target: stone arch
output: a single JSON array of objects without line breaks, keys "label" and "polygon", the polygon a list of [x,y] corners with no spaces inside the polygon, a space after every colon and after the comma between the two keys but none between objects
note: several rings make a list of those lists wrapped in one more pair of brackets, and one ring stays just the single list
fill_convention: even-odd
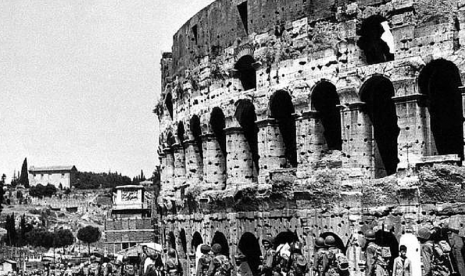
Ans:
[{"label": "stone arch", "polygon": [[203,243],[203,241],[202,237],[200,233],[196,231],[193,235],[191,243],[191,251],[195,253],[197,249],[197,247]]},{"label": "stone arch", "polygon": [[168,247],[174,249],[176,249],[176,241],[174,233],[171,230],[168,234]]},{"label": "stone arch", "polygon": [[439,155],[450,154],[458,154],[463,160],[463,122],[462,97],[458,87],[462,85],[459,70],[453,62],[443,59],[438,59],[430,62],[421,70],[418,80],[420,93],[426,95],[426,103],[430,116],[430,127],[435,143],[435,147]]},{"label": "stone arch", "polygon": [[227,153],[226,152],[226,135],[224,129],[226,125],[225,120],[225,116],[221,108],[215,106],[212,110],[209,123],[213,132],[216,137],[217,141],[219,144],[224,157],[226,157]]},{"label": "stone arch", "polygon": [[202,139],[201,137],[202,133],[200,119],[197,115],[193,115],[190,120],[189,125],[190,130],[192,134],[194,141],[195,141],[198,148],[201,159],[203,159],[203,152]]},{"label": "stone arch", "polygon": [[344,243],[340,237],[336,234],[332,232],[324,232],[320,234],[320,238],[321,236],[324,240],[327,236],[333,236],[335,238],[336,242],[336,247],[339,249],[345,254],[346,250],[346,245],[345,247]]},{"label": "stone arch", "polygon": [[181,146],[183,146],[183,143],[185,139],[185,130],[184,123],[181,121],[180,121],[177,126],[176,136],[177,136],[178,141]]},{"label": "stone arch", "polygon": [[164,100],[167,109],[170,115],[171,119],[173,119],[173,98],[171,93],[167,93],[165,97],[165,102]]},{"label": "stone arch", "polygon": [[256,89],[256,71],[253,66],[254,62],[255,64],[255,59],[250,55],[244,55],[237,61],[234,67],[234,69],[236,69],[238,73],[238,77],[240,80],[242,84],[244,90]]},{"label": "stone arch", "polygon": [[394,43],[392,34],[389,27],[388,20],[380,15],[374,15],[363,20],[360,29],[356,33],[361,37],[357,42],[358,47],[363,51],[368,64],[374,64],[394,60]]},{"label": "stone arch", "polygon": [[312,92],[311,97],[312,109],[318,110],[324,129],[324,136],[329,150],[342,150],[341,125],[341,118],[338,106],[340,103],[339,97],[337,93],[336,88],[333,84],[327,81],[322,81],[317,83]]},{"label": "stone arch", "polygon": [[[394,88],[390,80],[380,75],[375,75],[367,80],[362,86],[360,90],[360,98],[365,103],[364,112],[367,114],[371,121],[373,132],[373,136],[375,143],[374,149],[375,177],[382,177],[393,174],[396,172],[399,161],[398,157],[397,140],[400,130],[397,123],[397,118],[395,105],[392,99],[394,95]],[[366,137],[369,139],[372,137]]]},{"label": "stone arch", "polygon": [[382,230],[378,230],[375,234],[375,243],[380,246],[383,247],[389,247],[391,252],[392,258],[391,256],[390,261],[388,265],[389,270],[392,270],[393,266],[394,259],[399,255],[399,243],[396,237],[393,232],[389,231],[387,231],[380,229]]},{"label": "stone arch", "polygon": [[235,113],[235,117],[239,123],[242,128],[245,137],[249,145],[251,152],[254,165],[257,172],[259,171],[259,167],[258,140],[257,133],[258,135],[258,128],[256,124],[257,117],[255,112],[255,108],[251,100],[245,99],[241,99],[236,102],[237,107]]},{"label": "stone arch", "polygon": [[216,231],[213,237],[211,244],[212,246],[216,243],[220,244],[222,248],[222,252],[221,253],[227,256],[229,256],[229,247],[228,242],[225,236],[222,232]]},{"label": "stone arch", "polygon": [[291,167],[297,167],[296,135],[296,125],[294,117],[294,113],[295,111],[291,96],[287,91],[281,90],[277,90],[270,98],[269,107],[270,109],[271,117],[275,118],[278,122],[279,127],[284,143],[286,159]]},{"label": "stone arch", "polygon": [[296,234],[290,230],[288,230],[283,232],[278,233],[274,240],[274,247],[276,248],[281,244],[289,243],[290,244],[296,241],[298,241],[298,238]]},{"label": "stone arch", "polygon": [[261,250],[259,242],[255,235],[249,232],[245,232],[241,237],[238,243],[238,248],[246,257],[248,263],[252,271],[253,275],[257,275],[258,273],[258,268],[261,263],[260,258],[261,254]]}]

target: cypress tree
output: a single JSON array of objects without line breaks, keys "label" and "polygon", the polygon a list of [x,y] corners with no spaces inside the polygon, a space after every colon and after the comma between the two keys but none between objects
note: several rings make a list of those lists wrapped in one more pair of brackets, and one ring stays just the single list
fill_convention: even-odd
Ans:
[{"label": "cypress tree", "polygon": [[29,188],[28,172],[27,163],[27,158],[25,158],[23,162],[22,168],[21,171],[20,180],[19,178],[19,183],[23,185],[25,188]]}]

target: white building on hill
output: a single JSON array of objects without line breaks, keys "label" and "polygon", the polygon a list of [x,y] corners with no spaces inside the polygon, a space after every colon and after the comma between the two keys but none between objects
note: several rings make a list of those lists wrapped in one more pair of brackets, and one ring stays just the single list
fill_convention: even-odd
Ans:
[{"label": "white building on hill", "polygon": [[57,189],[64,189],[71,188],[71,186],[74,181],[77,170],[75,166],[64,166],[42,167],[36,167],[32,166],[29,170],[29,182],[31,186],[35,186],[39,184],[45,185],[50,184],[54,185]]}]

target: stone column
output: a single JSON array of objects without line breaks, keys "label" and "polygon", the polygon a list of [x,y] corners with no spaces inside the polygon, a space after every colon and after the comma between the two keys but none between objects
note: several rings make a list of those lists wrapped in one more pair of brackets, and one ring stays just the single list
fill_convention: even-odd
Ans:
[{"label": "stone column", "polygon": [[316,111],[306,111],[302,115],[296,119],[296,126],[297,132],[296,136],[297,150],[298,161],[299,167],[305,167],[308,165],[313,165],[321,159],[323,152],[327,147],[323,132],[324,130],[322,123],[319,117],[319,113]]},{"label": "stone column", "polygon": [[366,103],[359,102],[349,104],[346,106],[340,106],[341,112],[342,144],[342,151],[347,154],[347,164],[343,164],[344,167],[353,168],[361,168],[369,170],[370,175],[374,176],[374,151],[373,153],[374,146],[372,125],[367,114],[364,113],[362,109],[365,104]]},{"label": "stone column", "polygon": [[182,199],[181,193],[181,189],[186,185],[186,173],[185,154],[183,146],[179,144],[175,144],[171,147],[173,147],[174,155],[174,188],[176,192],[176,198],[178,199]]},{"label": "stone column", "polygon": [[227,188],[232,188],[244,185],[251,184],[253,180],[253,164],[252,153],[249,145],[247,140],[241,127],[231,127],[225,129],[226,136],[227,160]]},{"label": "stone column", "polygon": [[163,150],[165,155],[164,160],[165,160],[164,164],[164,168],[162,168],[164,178],[160,181],[162,181],[162,188],[164,192],[164,195],[173,196],[174,196],[174,157],[173,150],[170,148],[166,148]]},{"label": "stone column", "polygon": [[260,169],[258,180],[259,184],[265,184],[266,178],[271,170],[278,169],[284,167],[286,163],[285,150],[284,142],[282,137],[280,133],[279,126],[276,120],[272,118],[269,118],[256,122],[258,129],[259,127],[258,138],[259,143],[258,148],[260,159],[259,165]]},{"label": "stone column", "polygon": [[203,173],[203,164],[202,159],[200,155],[200,150],[195,140],[188,140],[184,142],[185,154],[186,175],[189,185],[194,185],[200,183]]},{"label": "stone column", "polygon": [[211,189],[220,190],[224,188],[226,184],[226,160],[222,152],[219,144],[214,134],[206,134],[202,136],[203,152],[203,162],[204,166],[203,168],[204,178],[207,188]]},{"label": "stone column", "polygon": [[399,159],[398,170],[404,170],[413,166],[421,160],[421,157],[427,155],[428,151],[428,147],[431,148],[431,142],[428,134],[430,127],[427,121],[429,121],[427,114],[428,112],[424,104],[425,96],[421,94],[414,94],[406,96],[394,97],[392,98],[395,103],[397,116],[398,116],[398,124],[400,131],[398,138],[398,153]]}]

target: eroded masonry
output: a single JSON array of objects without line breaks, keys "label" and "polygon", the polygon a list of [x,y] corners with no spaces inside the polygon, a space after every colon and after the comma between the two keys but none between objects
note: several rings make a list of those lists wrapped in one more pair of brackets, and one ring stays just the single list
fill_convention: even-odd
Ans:
[{"label": "eroded masonry", "polygon": [[[312,260],[315,237],[334,233],[345,250],[358,247],[350,242],[354,236],[369,229],[382,230],[395,255],[400,237],[408,230],[415,232],[422,227],[448,227],[465,237],[465,169],[461,166],[464,158],[464,93],[465,1],[459,0],[246,0],[217,0],[192,17],[174,36],[172,53],[164,53],[162,60],[162,89],[160,101],[154,110],[160,121],[161,194],[158,198],[161,240],[179,251],[186,269],[195,267],[194,250],[201,243],[221,242],[226,253],[233,256],[238,248],[259,252],[259,242],[264,235],[278,236],[285,240],[296,236],[304,245],[304,254]],[[356,261],[351,260],[351,274],[360,274]]]}]

